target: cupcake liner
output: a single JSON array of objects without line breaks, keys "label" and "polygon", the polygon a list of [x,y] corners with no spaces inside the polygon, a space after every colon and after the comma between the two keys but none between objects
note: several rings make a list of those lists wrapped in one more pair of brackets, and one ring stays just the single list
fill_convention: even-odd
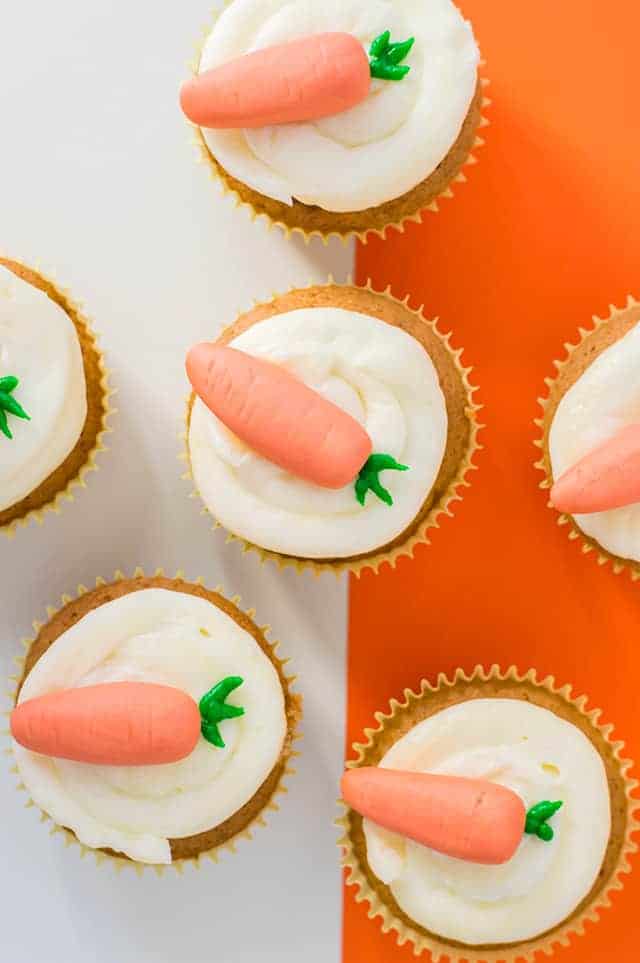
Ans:
[{"label": "cupcake liner", "polygon": [[502,697],[523,699],[550,709],[582,730],[599,751],[607,770],[612,806],[612,827],[610,841],[601,872],[590,893],[569,918],[553,929],[533,939],[500,946],[477,947],[446,940],[422,928],[401,911],[389,889],[375,877],[368,865],[361,816],[341,803],[346,812],[336,823],[344,831],[338,843],[343,852],[343,865],[347,871],[346,883],[357,887],[356,901],[369,903],[368,918],[381,917],[383,932],[394,931],[399,945],[411,944],[416,955],[429,950],[434,963],[445,957],[452,963],[461,960],[477,963],[524,960],[534,963],[536,951],[550,956],[556,945],[568,946],[571,934],[583,935],[586,921],[596,922],[601,911],[609,906],[612,893],[623,888],[621,875],[630,872],[629,856],[639,849],[631,836],[640,829],[640,801],[632,796],[639,783],[628,775],[632,762],[621,757],[624,742],[612,741],[613,725],[600,725],[601,710],[587,708],[587,697],[573,698],[570,684],[558,688],[552,675],[538,681],[535,669],[521,674],[514,665],[504,672],[495,664],[488,671],[478,665],[470,675],[458,668],[452,680],[440,673],[434,686],[424,679],[418,692],[406,689],[402,700],[391,699],[388,712],[375,712],[377,727],[364,729],[364,741],[353,746],[356,758],[345,763],[348,768],[377,764],[391,745],[420,721],[452,705],[470,698]]},{"label": "cupcake liner", "polygon": [[[288,730],[283,750],[277,764],[246,807],[258,796],[264,794],[265,800],[261,808],[229,836],[207,850],[175,858],[171,864],[161,865],[135,862],[122,854],[111,851],[93,849],[80,842],[72,831],[58,824],[29,796],[27,788],[21,780],[18,767],[14,760],[13,745],[6,752],[12,761],[11,772],[17,776],[17,789],[27,794],[26,808],[35,807],[40,810],[40,822],[50,822],[50,834],[62,834],[66,846],[76,846],[82,859],[92,854],[97,865],[111,863],[118,872],[128,868],[133,869],[139,876],[150,870],[161,876],[169,869],[181,874],[188,863],[199,869],[205,861],[218,862],[222,850],[234,853],[240,839],[252,840],[255,828],[266,826],[266,813],[279,811],[275,796],[288,794],[286,780],[296,773],[290,762],[301,754],[293,747],[302,737],[299,728],[302,712],[302,697],[290,690],[298,677],[285,675],[285,668],[290,660],[281,658],[276,654],[281,642],[266,640],[271,626],[254,623],[255,609],[240,609],[241,596],[226,597],[220,585],[210,591],[227,607],[231,607],[250,621],[260,636],[256,640],[277,670],[284,691]],[[177,572],[173,579],[165,579],[164,570],[159,567],[149,580],[138,566],[131,577],[118,570],[109,584],[101,577],[96,578],[95,590],[112,587],[123,581],[139,581],[151,584],[180,585],[182,590],[197,594],[206,589],[203,578],[199,577],[193,582],[186,582],[182,571]],[[47,624],[35,621],[33,625],[34,637],[22,641],[26,653],[13,659],[19,671],[10,678],[12,686],[9,692],[11,707],[15,705],[24,679],[41,653],[34,651]],[[60,608],[47,606],[48,622],[62,609],[92,591],[82,584],[77,587],[76,599],[66,594],[62,596]],[[223,827],[237,819],[238,813],[224,823]],[[185,845],[199,838],[195,836],[186,838]],[[49,646],[45,639],[43,651]],[[10,739],[8,728],[4,733]]]},{"label": "cupcake liner", "polygon": [[[592,317],[593,326],[589,329],[579,328],[579,340],[575,343],[564,343],[565,359],[553,362],[557,372],[554,378],[544,378],[548,392],[547,397],[537,399],[542,411],[542,417],[534,420],[541,433],[541,437],[533,442],[541,451],[541,456],[534,466],[546,476],[538,487],[548,492],[553,484],[553,479],[549,449],[549,436],[554,416],[560,402],[568,390],[601,352],[619,340],[627,330],[640,321],[640,302],[628,295],[626,306],[620,309],[611,304],[608,318]],[[579,541],[584,556],[595,550],[599,566],[611,563],[615,575],[627,570],[634,582],[640,578],[640,562],[613,555],[579,527],[573,516],[559,512],[556,523],[560,526],[568,526],[568,538],[572,541]],[[582,369],[577,370],[573,363],[581,353],[589,358]],[[547,506],[557,512],[549,500]]]},{"label": "cupcake liner", "polygon": [[[312,283],[305,288],[291,288],[286,295],[274,294],[271,301],[257,306],[264,307],[300,291],[316,291],[315,305],[331,304],[334,293],[352,290],[359,293],[368,293],[375,298],[384,298],[401,307],[421,325],[425,325],[437,340],[438,348],[447,359],[463,387],[466,397],[464,416],[469,425],[469,435],[465,453],[452,471],[445,458],[429,496],[442,485],[442,492],[433,503],[427,502],[412,524],[389,545],[364,555],[343,559],[311,559],[282,554],[263,548],[229,531],[213,517],[213,529],[223,529],[227,534],[227,543],[238,542],[243,552],[257,552],[261,562],[273,561],[282,569],[292,566],[299,573],[309,569],[317,575],[329,571],[338,576],[347,571],[359,577],[367,568],[377,573],[384,562],[395,568],[399,559],[403,557],[413,558],[417,545],[430,545],[429,531],[440,527],[441,516],[453,517],[452,505],[463,498],[459,490],[471,486],[466,474],[477,468],[472,458],[483,447],[476,438],[483,426],[476,420],[481,407],[472,400],[477,388],[468,381],[472,367],[464,368],[461,363],[462,349],[453,349],[450,344],[451,332],[444,334],[438,330],[437,320],[430,321],[424,318],[421,307],[415,310],[410,307],[408,295],[403,301],[394,297],[389,286],[383,292],[376,291],[369,280],[366,285],[338,284],[330,277],[325,284]],[[203,499],[195,485],[191,466],[188,439],[190,416],[195,397],[193,393],[187,399],[185,429],[180,435],[182,450],[178,458],[188,466],[181,478],[194,486],[189,497]],[[227,344],[239,331],[237,321],[224,329],[216,340]],[[213,516],[203,502],[203,514]]]},{"label": "cupcake liner", "polygon": [[94,331],[81,303],[75,300],[67,289],[56,284],[55,276],[41,270],[39,266],[29,267],[24,262],[4,256],[0,253],[0,264],[19,268],[27,272],[26,280],[38,286],[63,308],[74,324],[81,347],[87,385],[88,411],[81,437],[67,458],[40,486],[18,503],[0,512],[0,534],[13,538],[19,526],[25,526],[32,520],[42,525],[46,513],[60,514],[64,502],[74,502],[74,489],[86,487],[86,475],[98,470],[97,455],[107,449],[103,438],[113,430],[107,422],[116,411],[109,402],[115,391],[109,385],[110,375],[99,347],[99,337]]},{"label": "cupcake liner", "polygon": [[[208,167],[211,178],[219,183],[223,194],[231,194],[235,200],[236,207],[248,207],[252,221],[262,218],[270,230],[274,227],[281,229],[287,238],[295,234],[301,235],[307,245],[313,237],[319,237],[326,246],[332,237],[337,237],[346,245],[353,237],[366,244],[369,233],[385,240],[387,231],[392,227],[403,234],[408,223],[422,223],[424,212],[438,213],[440,200],[453,197],[453,184],[466,182],[467,178],[463,169],[478,163],[474,152],[486,142],[477,132],[490,124],[483,112],[492,104],[484,92],[491,81],[480,75],[475,96],[457,140],[436,170],[409,192],[384,204],[360,212],[346,213],[328,212],[317,206],[306,205],[296,201],[291,206],[262,195],[228,174],[211,153],[203,135],[201,128],[188,122],[193,134],[192,142],[197,152],[198,161]],[[202,38],[196,45],[195,59],[188,65],[192,73],[197,74],[204,44],[222,10],[234,0],[225,0],[219,10],[212,11],[212,19],[202,32]],[[314,225],[306,226],[305,220],[313,221]]]}]

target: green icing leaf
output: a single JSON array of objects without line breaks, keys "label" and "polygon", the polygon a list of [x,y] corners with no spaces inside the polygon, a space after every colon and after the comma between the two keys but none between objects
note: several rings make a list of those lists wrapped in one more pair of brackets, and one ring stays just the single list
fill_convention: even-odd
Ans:
[{"label": "green icing leaf", "polygon": [[21,419],[30,421],[30,417],[23,408],[13,396],[12,393],[19,385],[19,379],[14,376],[4,376],[0,381],[0,431],[10,440],[14,437],[9,427],[7,413]]},{"label": "green icing leaf", "polygon": [[536,836],[543,841],[550,842],[554,837],[554,829],[548,824],[548,820],[563,806],[563,801],[542,801],[532,807],[526,814],[525,833]]},{"label": "green icing leaf", "polygon": [[383,487],[379,479],[380,472],[384,470],[409,471],[409,467],[399,463],[390,454],[374,453],[369,458],[361,470],[355,483],[356,498],[360,504],[364,505],[367,492],[371,491],[382,501],[390,507],[393,503],[393,499],[389,491]]},{"label": "green icing leaf", "polygon": [[10,393],[18,386],[19,382],[18,378],[14,376],[7,376],[0,379],[0,392],[6,393]]},{"label": "green icing leaf", "polygon": [[388,49],[390,42],[390,31],[388,30],[378,36],[372,43],[370,49],[370,56],[373,58],[378,58]]},{"label": "green icing leaf", "polygon": [[412,37],[402,42],[396,43],[390,43],[390,31],[385,31],[372,42],[370,49],[370,68],[371,76],[375,78],[396,81],[400,81],[407,75],[411,68],[407,65],[400,65],[412,48],[416,39]]},{"label": "green icing leaf", "polygon": [[13,436],[9,428],[6,413],[0,408],[0,430],[10,441],[13,437]]},{"label": "green icing leaf", "polygon": [[235,676],[229,676],[222,680],[200,699],[199,707],[201,716],[201,731],[204,738],[218,748],[224,748],[225,744],[218,725],[221,721],[242,716],[246,712],[243,707],[225,704],[227,697],[244,682],[243,678]]},{"label": "green icing leaf", "polygon": [[384,64],[376,64],[371,66],[371,73],[373,77],[385,80],[399,81],[403,79],[410,70],[410,66],[399,66]]},{"label": "green icing leaf", "polygon": [[416,39],[412,37],[401,43],[392,44],[387,51],[386,58],[390,63],[396,65],[401,63],[405,58],[413,47]]}]

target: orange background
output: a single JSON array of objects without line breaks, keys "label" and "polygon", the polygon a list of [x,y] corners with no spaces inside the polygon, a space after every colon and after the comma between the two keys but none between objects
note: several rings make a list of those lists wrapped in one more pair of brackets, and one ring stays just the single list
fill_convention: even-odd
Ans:
[{"label": "orange background", "polygon": [[[465,169],[470,183],[455,186],[455,199],[441,202],[441,212],[383,242],[373,241],[358,251],[358,276],[402,296],[410,291],[413,304],[454,330],[454,343],[465,348],[464,360],[473,366],[485,428],[471,488],[427,548],[377,577],[367,575],[351,584],[348,745],[359,737],[375,711],[420,679],[481,662],[535,668],[588,694],[626,742],[628,755],[640,760],[640,726],[636,690],[640,585],[597,565],[594,555],[583,556],[577,543],[570,543],[538,487],[542,476],[534,469],[537,401],[564,345],[593,314],[606,315],[610,301],[621,306],[629,292],[640,296],[640,134],[638,62],[640,7],[636,0],[518,0],[462,0],[463,12],[472,20],[487,64],[490,127],[482,132],[488,144],[477,152],[479,165]],[[637,914],[640,903],[640,865],[599,923],[555,956],[560,961],[632,963],[638,959]],[[414,958],[409,947],[401,949],[345,890],[344,959],[349,963],[391,963]]]}]

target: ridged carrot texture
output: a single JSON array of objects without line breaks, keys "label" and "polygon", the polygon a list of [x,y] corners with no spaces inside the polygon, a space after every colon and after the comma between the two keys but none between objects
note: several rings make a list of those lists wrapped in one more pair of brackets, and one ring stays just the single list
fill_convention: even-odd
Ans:
[{"label": "ridged carrot texture", "polygon": [[245,712],[241,707],[225,704],[226,696],[243,682],[239,677],[227,677],[207,693],[198,704],[187,694],[177,688],[152,683],[124,682],[74,688],[51,693],[21,703],[12,712],[10,722],[11,733],[16,742],[28,750],[42,755],[95,765],[128,766],[158,765],[180,761],[192,753],[201,735],[215,746],[225,747],[217,725],[221,720],[241,716]]},{"label": "ridged carrot texture", "polygon": [[553,838],[553,831],[547,820],[562,806],[561,802],[542,802],[527,812],[520,796],[507,788],[488,781],[461,777],[410,772],[374,767],[363,767],[349,770],[344,774],[341,786],[343,799],[353,809],[380,826],[446,855],[478,864],[498,865],[509,861],[518,849],[524,833],[534,834],[546,842]]},{"label": "ridged carrot texture", "polygon": [[554,484],[550,494],[551,503],[560,511],[570,514],[585,514],[615,509],[640,502],[640,424],[632,424],[622,429],[611,438],[587,454],[559,478]]},{"label": "ridged carrot texture", "polygon": [[358,40],[350,34],[338,32],[317,34],[253,52],[195,76],[183,84],[180,96],[181,107],[188,118],[197,125],[216,129],[255,128],[278,124],[309,121],[343,112],[365,100],[369,92],[372,76],[388,80],[401,80],[411,68],[401,63],[413,46],[413,37],[403,43],[391,44],[388,31],[372,43],[369,58]]},{"label": "ridged carrot texture", "polygon": [[290,473],[320,487],[337,490],[353,482],[357,498],[363,505],[367,491],[371,490],[388,504],[392,504],[391,494],[379,483],[379,473],[384,469],[409,470],[387,454],[372,454],[372,442],[364,428],[346,412],[320,395],[282,367],[230,347],[204,343],[193,347],[187,356],[186,370],[194,391],[219,420],[252,450]]}]

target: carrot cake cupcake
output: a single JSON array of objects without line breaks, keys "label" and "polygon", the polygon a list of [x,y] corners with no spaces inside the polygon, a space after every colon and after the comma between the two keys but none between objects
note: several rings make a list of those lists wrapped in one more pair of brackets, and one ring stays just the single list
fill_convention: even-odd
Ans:
[{"label": "carrot cake cupcake", "polygon": [[555,690],[551,680],[539,684],[532,672],[522,678],[512,669],[505,677],[495,669],[487,675],[478,670],[471,680],[459,672],[454,683],[446,682],[434,690],[425,682],[419,695],[407,692],[407,701],[378,716],[380,724],[364,745],[356,746],[357,759],[343,776],[342,793],[348,808],[342,843],[351,878],[385,924],[420,950],[429,949],[434,959],[511,960],[533,957],[533,953],[582,930],[583,921],[608,902],[606,892],[619,887],[618,874],[629,869],[625,856],[633,849],[629,835],[637,825],[626,772],[631,763],[620,761],[619,747],[608,740],[609,729],[597,726],[595,713],[585,714],[582,701],[570,701],[566,690]]},{"label": "carrot cake cupcake", "polygon": [[271,808],[290,757],[300,710],[300,697],[290,694],[282,663],[254,621],[215,591],[159,575],[147,579],[141,575],[99,586],[65,605],[41,630],[29,648],[11,722],[14,755],[23,786],[39,808],[86,847],[140,863],[162,865],[210,854],[249,828],[266,808]]},{"label": "carrot cake cupcake", "polygon": [[389,296],[357,287],[327,285],[292,291],[239,317],[215,343],[196,345],[187,356],[187,371],[194,390],[188,409],[188,453],[192,478],[208,510],[230,533],[278,560],[324,567],[357,569],[409,553],[453,497],[469,466],[476,435],[475,411],[466,375],[455,354],[433,324]]},{"label": "carrot cake cupcake", "polygon": [[625,310],[614,310],[609,319],[598,322],[594,330],[585,333],[577,346],[571,347],[566,361],[558,364],[558,376],[549,386],[549,397],[543,404],[543,460],[540,466],[546,472],[551,504],[562,513],[562,521],[571,520],[573,533],[582,537],[585,551],[595,548],[603,559],[611,559],[618,570],[627,564],[635,576],[640,575],[640,305],[631,300]]},{"label": "carrot cake cupcake", "polygon": [[0,531],[11,532],[16,523],[51,506],[93,463],[94,453],[99,447],[107,413],[106,378],[100,354],[86,321],[68,297],[40,274],[16,261],[0,258]]},{"label": "carrot cake cupcake", "polygon": [[181,107],[197,127],[204,155],[227,186],[256,212],[291,230],[324,235],[379,232],[428,208],[459,174],[477,140],[482,100],[478,75],[480,55],[471,27],[451,0],[332,0],[320,3],[297,0],[233,0],[218,17],[202,48],[196,73],[181,89]]}]

